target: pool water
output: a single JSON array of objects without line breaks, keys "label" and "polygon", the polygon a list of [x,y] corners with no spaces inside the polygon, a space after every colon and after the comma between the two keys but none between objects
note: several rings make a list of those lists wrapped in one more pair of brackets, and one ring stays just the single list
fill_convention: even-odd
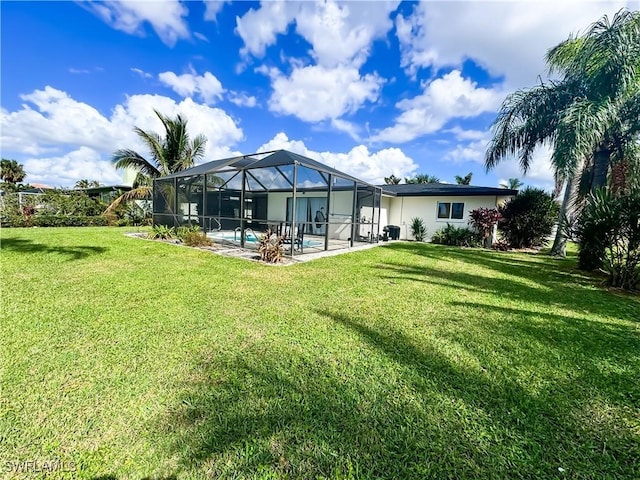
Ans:
[{"label": "pool water", "polygon": [[[219,231],[217,232],[211,232],[207,235],[215,240],[222,240],[240,243],[240,232],[226,231]],[[253,234],[248,231],[245,235],[245,245],[254,246],[258,243],[259,239]],[[303,247],[319,247],[323,245],[323,243],[319,241],[309,240],[303,240]]]}]

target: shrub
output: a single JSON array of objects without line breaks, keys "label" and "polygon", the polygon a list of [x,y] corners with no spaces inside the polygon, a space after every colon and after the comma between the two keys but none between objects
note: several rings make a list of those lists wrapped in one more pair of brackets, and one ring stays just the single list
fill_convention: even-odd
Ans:
[{"label": "shrub", "polygon": [[491,236],[494,228],[500,219],[501,216],[498,210],[494,208],[492,209],[481,207],[470,212],[470,218],[469,222],[475,229],[478,233],[484,246],[486,247],[490,246]]},{"label": "shrub", "polygon": [[67,215],[43,214],[39,213],[30,218],[32,219],[33,226],[44,227],[73,227],[96,226],[105,226],[109,225],[109,221],[107,217],[101,216]]},{"label": "shrub", "polygon": [[165,225],[152,225],[152,231],[147,236],[151,239],[172,239],[176,237],[176,232],[174,227],[169,227]]},{"label": "shrub", "polygon": [[432,243],[455,246],[475,247],[481,245],[481,240],[477,232],[465,227],[456,227],[448,223],[447,226],[435,232],[431,239]]},{"label": "shrub", "polygon": [[272,229],[267,229],[264,234],[260,238],[258,244],[258,250],[261,260],[268,263],[276,263],[280,261],[284,253],[284,249],[283,244],[284,238],[273,233]]},{"label": "shrub", "polygon": [[501,231],[504,238],[513,248],[525,248],[544,245],[548,236],[551,234],[553,227],[557,220],[559,207],[551,195],[539,189],[529,187],[504,204],[499,211],[502,218],[498,223],[498,227]]},{"label": "shrub", "polygon": [[212,240],[208,237],[205,232],[195,231],[191,231],[186,233],[182,239],[183,243],[188,246],[197,247],[212,246],[213,244]]},{"label": "shrub", "polygon": [[510,246],[509,243],[502,239],[499,239],[491,245],[491,248],[498,251],[506,251],[510,250]]},{"label": "shrub", "polygon": [[92,217],[101,215],[107,206],[97,198],[90,198],[84,191],[55,189],[46,191],[38,200],[39,205],[38,212],[51,215],[60,215],[83,216]]},{"label": "shrub", "polygon": [[577,223],[577,233],[579,245],[579,267],[585,269],[593,269],[601,267],[608,273],[610,285],[630,290],[635,290],[640,282],[640,185],[617,194],[608,189],[601,189],[590,195]]},{"label": "shrub", "polygon": [[415,240],[419,242],[423,242],[427,234],[427,229],[422,218],[418,217],[414,217],[411,221],[410,230],[411,228],[411,233]]},{"label": "shrub", "polygon": [[200,226],[197,224],[193,225],[189,224],[190,225],[179,226],[175,231],[175,236],[183,242],[185,242],[186,236],[191,234],[200,232]]}]

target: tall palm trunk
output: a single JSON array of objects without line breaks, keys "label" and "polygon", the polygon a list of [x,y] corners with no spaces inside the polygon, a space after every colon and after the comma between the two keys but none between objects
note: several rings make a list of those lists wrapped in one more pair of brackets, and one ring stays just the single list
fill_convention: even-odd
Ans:
[{"label": "tall palm trunk", "polygon": [[568,178],[563,199],[560,210],[558,223],[554,241],[550,254],[553,256],[566,257],[566,246],[567,238],[566,234],[567,222],[573,215],[575,212],[576,203],[575,201],[577,192],[579,185],[579,179],[580,175],[577,173]]},{"label": "tall palm trunk", "polygon": [[611,157],[612,151],[605,146],[600,146],[594,153],[594,168],[593,179],[590,190],[591,194],[599,188],[606,186],[607,182],[607,178]]}]

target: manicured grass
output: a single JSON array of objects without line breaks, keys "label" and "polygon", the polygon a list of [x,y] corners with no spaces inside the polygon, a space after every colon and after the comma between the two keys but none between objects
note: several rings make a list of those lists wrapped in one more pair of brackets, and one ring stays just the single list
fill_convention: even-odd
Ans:
[{"label": "manicured grass", "polygon": [[640,471],[640,298],[600,288],[600,280],[577,272],[572,259],[561,261],[542,256],[400,243],[284,268],[266,266],[191,249],[125,237],[120,229],[3,229],[2,233],[2,325],[0,419],[0,467],[8,477],[7,462],[60,460],[76,467],[75,473],[45,475],[49,478],[338,478],[637,478]]}]

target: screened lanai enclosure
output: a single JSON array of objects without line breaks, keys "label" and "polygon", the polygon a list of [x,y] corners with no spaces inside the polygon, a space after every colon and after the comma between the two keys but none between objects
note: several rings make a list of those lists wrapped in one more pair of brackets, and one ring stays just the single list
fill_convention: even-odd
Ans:
[{"label": "screened lanai enclosure", "polygon": [[284,237],[288,254],[295,255],[328,250],[348,248],[361,243],[377,242],[380,237],[380,209],[382,189],[362,181],[312,159],[284,150],[278,150],[213,161],[154,180],[153,197],[153,223],[169,226],[199,225],[214,241],[232,243],[244,248],[256,248],[259,237],[268,229]]}]

